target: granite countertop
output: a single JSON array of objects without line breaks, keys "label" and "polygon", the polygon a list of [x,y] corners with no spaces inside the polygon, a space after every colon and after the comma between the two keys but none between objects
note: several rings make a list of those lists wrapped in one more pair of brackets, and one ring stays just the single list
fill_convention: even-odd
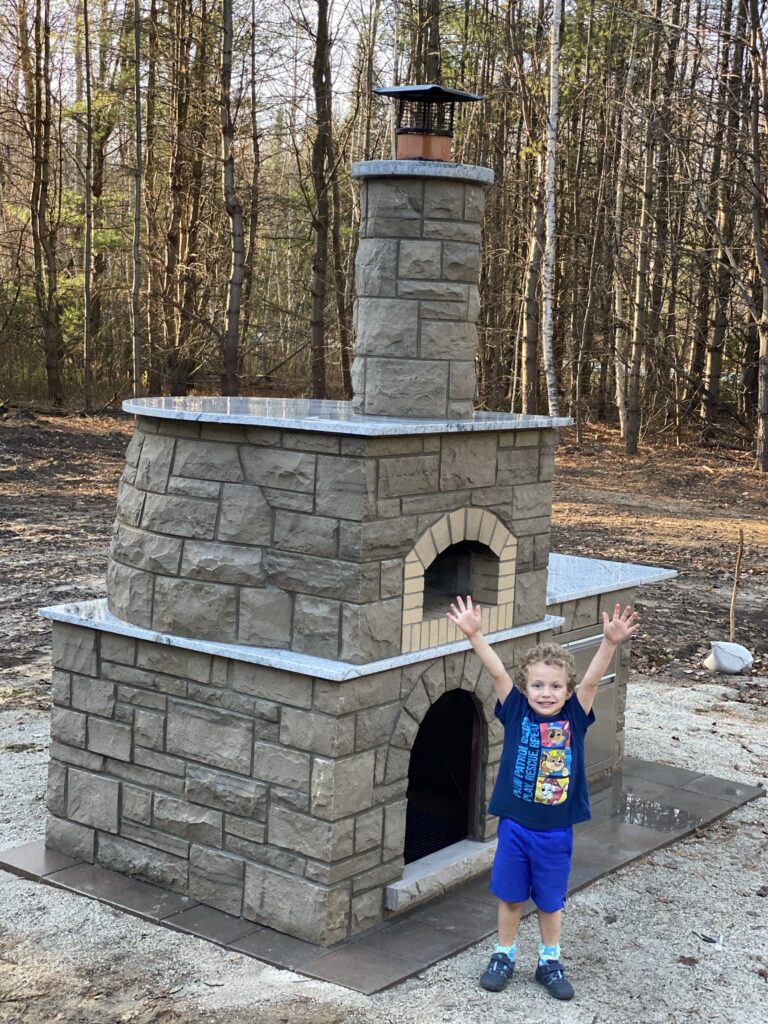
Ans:
[{"label": "granite countertop", "polygon": [[513,413],[475,412],[471,419],[459,420],[368,416],[354,413],[350,402],[303,399],[201,396],[180,398],[154,397],[127,400],[123,404],[124,411],[140,416],[246,426],[262,426],[361,436],[387,436],[559,428],[571,424],[572,420],[566,417],[533,416]]},{"label": "granite countertop", "polygon": [[547,605],[553,605],[594,595],[621,590],[674,578],[678,575],[675,570],[638,564],[551,553],[549,557],[548,570]]}]

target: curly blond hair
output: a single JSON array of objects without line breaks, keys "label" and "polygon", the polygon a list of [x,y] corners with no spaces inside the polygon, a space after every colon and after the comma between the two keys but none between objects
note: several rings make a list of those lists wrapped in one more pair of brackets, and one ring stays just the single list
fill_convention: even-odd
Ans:
[{"label": "curly blond hair", "polygon": [[561,667],[565,670],[568,695],[574,692],[577,682],[574,658],[568,651],[558,644],[553,642],[546,642],[538,645],[527,652],[520,663],[515,669],[514,676],[514,683],[525,694],[528,680],[528,668],[535,663],[543,663],[549,666]]}]

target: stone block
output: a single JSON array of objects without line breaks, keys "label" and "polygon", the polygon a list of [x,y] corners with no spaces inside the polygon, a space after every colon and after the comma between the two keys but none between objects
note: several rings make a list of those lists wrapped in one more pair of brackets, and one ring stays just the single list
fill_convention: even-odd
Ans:
[{"label": "stone block", "polygon": [[66,782],[67,770],[64,765],[56,761],[49,761],[48,776],[46,792],[46,807],[50,814],[62,817],[66,815]]},{"label": "stone block", "polygon": [[169,775],[183,777],[185,773],[186,761],[181,758],[176,758],[144,747],[136,746],[134,750],[134,762],[137,766],[141,766],[155,771],[163,782]]},{"label": "stone block", "polygon": [[118,829],[118,813],[119,783],[114,780],[75,768],[70,768],[68,772],[67,817],[79,823],[107,832],[117,833]]},{"label": "stone block", "polygon": [[189,842],[181,838],[150,828],[138,823],[122,821],[120,835],[128,839],[134,840],[145,845],[186,860],[189,855]]},{"label": "stone block", "polygon": [[262,864],[246,864],[243,916],[309,942],[326,946],[346,938],[349,907],[349,893],[346,885],[331,889]]},{"label": "stone block", "polygon": [[102,771],[104,764],[104,757],[79,748],[70,746],[52,738],[49,753],[51,758],[67,765],[75,765],[96,772]]},{"label": "stone block", "polygon": [[270,804],[276,806],[281,806],[304,812],[309,812],[309,792],[308,788],[303,791],[272,785],[270,788]]},{"label": "stone block", "polygon": [[441,417],[445,415],[447,395],[448,373],[447,366],[435,361],[419,361],[404,359],[383,359],[368,357],[366,361],[365,412],[369,415],[429,417]]},{"label": "stone block", "polygon": [[426,688],[422,679],[419,679],[412,689],[404,706],[408,712],[417,722],[421,722],[429,709],[431,704]]},{"label": "stone block", "polygon": [[97,634],[91,630],[55,621],[53,622],[52,659],[55,668],[93,676],[97,675]]},{"label": "stone block", "polygon": [[430,701],[434,704],[445,692],[445,672],[443,658],[432,662],[422,675],[422,681]]},{"label": "stone block", "polygon": [[470,487],[486,487],[495,483],[496,475],[496,443],[493,434],[459,434],[446,436],[443,440],[440,462],[440,490],[451,490]]},{"label": "stone block", "polygon": [[[137,655],[137,667],[153,673],[160,673],[204,683],[208,682],[211,670],[211,656],[201,652],[140,640]],[[171,687],[168,687],[164,681],[160,681],[155,688],[171,693],[180,692]]]},{"label": "stone block", "polygon": [[221,812],[200,806],[185,800],[180,800],[161,794],[156,794],[154,798],[153,811],[153,823],[156,828],[184,838],[190,841],[203,843],[212,846],[221,846],[223,835],[223,821]]},{"label": "stone block", "polygon": [[126,783],[122,787],[122,798],[121,809],[123,818],[146,825],[151,824],[152,808],[152,791]]},{"label": "stone block", "polygon": [[380,580],[380,591],[382,599],[396,597],[400,597],[403,592],[403,570],[404,562],[402,558],[382,560],[380,568],[381,575]]},{"label": "stone block", "polygon": [[[221,541],[253,545],[266,545],[271,543],[273,512],[262,488],[255,486],[232,484],[225,484],[222,490],[220,515],[217,533],[217,538]],[[294,458],[303,458],[297,454]]]},{"label": "stone block", "polygon": [[464,213],[464,184],[460,182],[437,179],[424,181],[424,192],[423,209],[425,218],[438,218],[450,220],[462,220]]},{"label": "stone block", "polygon": [[[164,792],[174,796],[181,796],[183,792],[183,778],[138,765],[106,758],[105,770],[122,781],[145,787],[154,791]],[[183,773],[184,761],[179,761]]]},{"label": "stone block", "polygon": [[453,321],[443,320],[427,320],[421,324],[420,356],[425,359],[473,361],[478,342],[477,329],[475,325],[464,320]]},{"label": "stone block", "polygon": [[306,676],[264,666],[255,665],[243,662],[235,662],[232,667],[232,686],[235,691],[253,695],[253,696],[294,706],[308,708],[312,702],[312,680]]},{"label": "stone block", "polygon": [[433,280],[440,279],[441,271],[442,246],[439,241],[409,240],[400,241],[398,268],[398,274],[399,278]]},{"label": "stone block", "polygon": [[399,699],[402,669],[393,669],[388,671],[376,673],[345,681],[341,683],[317,679],[314,683],[314,708],[330,714],[343,715]]},{"label": "stone block", "polygon": [[162,632],[205,639],[213,639],[223,642],[234,642],[237,638],[237,589],[231,586],[175,578],[157,577],[155,583],[152,627]]},{"label": "stone block", "polygon": [[365,214],[366,236],[370,237],[387,233],[381,230],[383,220],[385,229],[393,220],[395,229],[399,223],[404,231],[409,221],[418,231],[424,208],[424,189],[423,182],[417,179],[397,178],[370,180],[365,189]]},{"label": "stone block", "polygon": [[337,519],[323,516],[286,512],[276,518],[274,537],[274,544],[276,548],[288,551],[303,553],[321,557],[335,557],[337,553],[339,523]]},{"label": "stone block", "polygon": [[219,810],[258,819],[264,820],[266,812],[266,786],[256,781],[208,769],[196,764],[187,764],[184,794],[188,800]]},{"label": "stone block", "polygon": [[384,780],[387,785],[395,783],[400,783],[402,787],[395,792],[398,797],[402,795],[406,787],[410,761],[410,751],[390,746],[388,752],[387,757],[386,770]]},{"label": "stone block", "polygon": [[442,274],[445,279],[452,281],[468,282],[472,284],[477,284],[480,278],[481,262],[481,251],[479,245],[459,242],[446,242],[443,246]]},{"label": "stone block", "polygon": [[152,533],[168,534],[177,537],[186,537],[200,539],[209,539],[213,537],[218,508],[218,502],[181,496],[148,494],[145,500],[141,523],[142,528]]},{"label": "stone block", "polygon": [[256,741],[253,750],[253,777],[261,782],[272,783],[289,788],[307,791],[310,779],[310,755],[300,751],[289,750],[279,745]]},{"label": "stone block", "polygon": [[380,459],[378,483],[379,494],[384,497],[424,494],[430,494],[437,490],[439,465],[439,457],[435,454],[385,459]]},{"label": "stone block", "polygon": [[514,623],[519,624],[537,621],[543,617],[546,611],[546,596],[547,574],[546,570],[538,570],[533,572],[518,573],[515,578]]},{"label": "stone block", "polygon": [[517,486],[514,487],[513,506],[513,513],[514,519],[525,519],[542,518],[551,516],[552,488],[550,482]]},{"label": "stone block", "polygon": [[315,595],[332,599],[356,601],[375,600],[379,594],[379,567],[377,563],[366,563],[362,564],[331,559],[324,559],[297,553],[273,551],[265,552],[264,565],[267,579],[277,587],[289,591]]},{"label": "stone block", "polygon": [[360,238],[355,263],[355,285],[358,296],[394,296],[396,292],[397,264],[397,249],[398,243],[396,239],[374,239]]},{"label": "stone block", "polygon": [[142,431],[134,430],[126,450],[125,457],[125,461],[128,466],[136,467],[138,464],[142,446],[146,435]]},{"label": "stone block", "polygon": [[362,605],[343,603],[342,611],[341,659],[357,664],[393,657],[400,653],[400,638],[402,607],[402,598],[393,598],[386,600]]},{"label": "stone block", "polygon": [[292,650],[317,656],[337,660],[339,651],[340,613],[340,602],[302,595],[296,595],[294,607],[293,638]]},{"label": "stone block", "polygon": [[132,731],[129,725],[90,716],[88,720],[88,749],[96,753],[120,760],[131,761],[132,741]]},{"label": "stone block", "polygon": [[241,591],[240,597],[237,639],[242,643],[271,647],[290,647],[291,635],[292,603],[290,595],[276,589],[260,589],[253,588]]},{"label": "stone block", "polygon": [[352,897],[351,904],[350,930],[353,935],[366,930],[381,922],[383,913],[382,904],[382,891],[378,889],[373,889],[369,891]]},{"label": "stone block", "polygon": [[178,440],[176,446],[176,452],[173,467],[174,474],[178,477],[186,477],[205,480],[235,482],[241,481],[243,476],[237,449],[234,444],[200,441],[202,440]]},{"label": "stone block", "polygon": [[156,848],[152,848],[121,837],[100,835],[96,860],[98,864],[122,874],[137,878],[179,892],[188,892],[188,861]]},{"label": "stone block", "polygon": [[74,711],[54,706],[51,716],[51,736],[53,740],[75,747],[86,747],[86,730],[87,716]]},{"label": "stone block", "polygon": [[166,734],[166,749],[168,753],[242,774],[250,774],[252,725],[248,720],[216,710],[171,700],[169,704]]},{"label": "stone block", "polygon": [[335,458],[319,456],[318,461],[318,473],[315,508],[318,514],[359,521],[369,517],[376,511],[376,467],[371,461],[358,458]]},{"label": "stone block", "polygon": [[215,582],[253,587],[262,585],[264,581],[264,574],[261,566],[262,548],[230,544],[194,541],[187,540],[184,544],[180,575],[209,582]]},{"label": "stone block", "polygon": [[468,221],[480,222],[483,219],[485,207],[485,192],[483,186],[466,185],[465,192],[464,219]]},{"label": "stone block", "polygon": [[429,300],[420,301],[420,317],[422,321],[422,332],[425,326],[425,321],[437,321],[470,322],[467,313],[467,304],[464,302]]},{"label": "stone block", "polygon": [[252,843],[259,844],[263,843],[266,835],[266,824],[262,821],[254,821],[247,818],[226,814],[224,820],[224,826],[225,836],[236,836],[240,838],[245,839]]},{"label": "stone block", "polygon": [[360,751],[369,749],[389,740],[399,708],[399,703],[391,703],[360,711],[355,715],[355,749]]},{"label": "stone block", "polygon": [[164,742],[164,732],[165,716],[145,709],[136,709],[134,723],[134,736],[136,744],[155,750],[162,750]]},{"label": "stone block", "polygon": [[110,549],[110,556],[117,561],[155,573],[177,574],[183,542],[179,539],[150,533],[116,522],[113,531]]},{"label": "stone block", "polygon": [[101,656],[102,660],[112,661],[131,666],[135,663],[137,644],[136,640],[126,636],[108,633],[101,633],[99,639]]},{"label": "stone block", "polygon": [[264,484],[282,489],[309,493],[314,492],[316,459],[316,455],[293,451],[250,447],[241,449],[241,455],[248,480],[256,484]]},{"label": "stone block", "polygon": [[79,861],[93,863],[95,855],[95,844],[96,834],[95,830],[73,822],[49,815],[46,822],[46,846],[65,854]]},{"label": "stone block", "polygon": [[407,799],[402,799],[385,807],[384,826],[384,835],[382,851],[384,861],[394,857],[402,856],[404,847],[407,805]]},{"label": "stone block", "polygon": [[407,710],[403,709],[398,716],[394,729],[391,736],[391,742],[393,746],[408,750],[412,749],[419,727],[419,723],[409,714]]},{"label": "stone block", "polygon": [[410,496],[402,498],[402,506],[403,514],[429,514],[427,521],[420,525],[420,530],[425,530],[434,520],[434,513],[443,513],[464,507],[471,498],[471,492],[466,490],[452,492],[440,492],[416,496]]},{"label": "stone block", "polygon": [[170,476],[166,493],[191,497],[213,499],[218,500],[221,490],[221,483],[214,480],[201,480],[184,477]]},{"label": "stone block", "polygon": [[314,494],[287,491],[274,488],[264,487],[263,492],[272,509],[293,511],[310,512],[314,509]]},{"label": "stone block", "polygon": [[401,877],[404,865],[402,854],[394,859],[359,875],[353,879],[352,886],[353,894],[361,893],[374,888],[380,891],[383,886]]},{"label": "stone block", "polygon": [[454,360],[450,364],[449,387],[450,400],[472,402],[474,398],[476,383],[475,365],[473,361],[461,362]]},{"label": "stone block", "polygon": [[468,285],[454,281],[435,281],[401,280],[398,285],[398,297],[403,299],[436,300],[441,302],[448,301],[466,303],[468,298]]},{"label": "stone block", "polygon": [[428,239],[436,239],[473,244],[479,246],[482,240],[482,230],[479,224],[467,222],[453,221],[428,220],[423,223],[423,238]]},{"label": "stone block", "polygon": [[336,861],[352,855],[354,848],[354,819],[339,821],[325,821],[284,808],[274,807],[270,809],[268,820],[268,834],[270,843],[321,861]]},{"label": "stone block", "polygon": [[519,485],[536,483],[539,479],[539,447],[529,448],[500,448],[498,452],[497,461],[498,468],[497,481],[500,485]]},{"label": "stone block", "polygon": [[314,816],[330,822],[370,808],[373,794],[373,778],[375,755],[373,750],[338,760],[315,757],[313,762],[311,784],[311,811]]},{"label": "stone block", "polygon": [[189,879],[189,893],[191,897],[222,911],[237,916],[241,915],[244,883],[244,863],[241,858],[226,853],[207,850],[200,846],[192,845],[190,852]]},{"label": "stone block", "polygon": [[131,485],[126,481],[120,481],[117,497],[116,516],[118,520],[133,526],[138,526],[142,517],[146,492],[139,490]]},{"label": "stone block", "polygon": [[52,671],[51,686],[51,698],[54,705],[61,707],[69,706],[71,703],[72,692],[71,673],[55,669]]},{"label": "stone block", "polygon": [[174,437],[156,435],[144,435],[140,456],[137,465],[136,484],[139,489],[146,491],[164,493],[166,489],[174,454],[175,442]]},{"label": "stone block", "polygon": [[357,326],[355,349],[356,355],[371,355],[400,358],[415,358],[418,354],[418,302],[391,298],[365,298],[358,298],[356,304]]},{"label": "stone block", "polygon": [[107,591],[109,611],[117,617],[144,628],[151,628],[153,587],[154,576],[141,570],[131,568],[110,559],[107,570]]},{"label": "stone block", "polygon": [[355,834],[354,845],[355,853],[360,853],[377,847],[381,844],[383,820],[383,807],[376,807],[355,817]]},{"label": "stone block", "polygon": [[294,708],[284,708],[281,713],[280,734],[280,743],[285,746],[320,754],[329,757],[336,757],[351,753],[354,749],[355,741],[355,721],[353,716],[339,717],[301,710]]}]

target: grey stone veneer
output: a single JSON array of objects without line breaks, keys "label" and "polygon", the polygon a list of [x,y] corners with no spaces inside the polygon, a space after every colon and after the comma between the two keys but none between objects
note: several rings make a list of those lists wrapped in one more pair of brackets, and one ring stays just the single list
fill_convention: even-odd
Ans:
[{"label": "grey stone veneer", "polygon": [[544,615],[550,523],[554,432],[540,429],[396,437],[366,437],[139,417],[127,454],[127,463],[119,487],[116,520],[110,552],[107,585],[109,611],[131,624],[177,635],[279,648],[360,664],[397,655],[403,650],[405,563],[423,537],[441,534],[441,522],[456,509],[481,510],[515,536],[513,619],[506,626],[535,622]]},{"label": "grey stone veneer", "polygon": [[[479,284],[481,264],[481,226],[488,173],[484,168],[486,184],[478,184],[477,168],[454,165],[455,179],[424,177],[424,167],[417,161],[398,161],[402,176],[366,176],[361,178],[361,226],[356,262],[356,345],[352,371],[355,412],[374,416],[472,418],[475,383],[474,361],[478,340],[476,322],[479,310]],[[370,168],[375,174],[376,164],[353,167]]]},{"label": "grey stone veneer", "polygon": [[[337,683],[58,623],[54,624],[52,745],[48,793],[48,844],[61,851],[166,886],[215,907],[317,943],[331,944],[382,919],[384,886],[402,873],[408,763],[418,728],[430,706],[449,689],[461,687],[473,694],[484,732],[480,802],[483,808],[499,762],[502,734],[493,716],[493,686],[470,651],[354,680]],[[497,650],[509,665],[536,637],[497,644]],[[495,819],[480,817],[474,839],[489,839],[495,833]]]}]

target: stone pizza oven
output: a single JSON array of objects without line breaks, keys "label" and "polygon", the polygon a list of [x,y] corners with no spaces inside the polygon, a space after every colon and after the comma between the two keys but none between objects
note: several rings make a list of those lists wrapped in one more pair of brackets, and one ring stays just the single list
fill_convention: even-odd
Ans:
[{"label": "stone pizza oven", "polygon": [[[125,403],[137,421],[120,484],[105,599],[44,610],[54,621],[53,711],[47,844],[60,851],[156,883],[227,912],[323,945],[333,944],[484,869],[492,856],[496,822],[484,813],[502,749],[491,683],[443,613],[454,593],[472,592],[484,606],[486,632],[508,667],[532,644],[556,634],[584,661],[599,640],[601,606],[632,598],[634,585],[669,573],[549,555],[554,430],[569,421],[472,411],[483,203],[493,175],[485,168],[427,161],[387,161],[355,165],[363,211],[357,266],[355,397],[351,403],[241,398],[142,399]],[[623,697],[628,654],[624,650],[601,686],[588,754],[591,777],[606,776],[621,766]]]}]

